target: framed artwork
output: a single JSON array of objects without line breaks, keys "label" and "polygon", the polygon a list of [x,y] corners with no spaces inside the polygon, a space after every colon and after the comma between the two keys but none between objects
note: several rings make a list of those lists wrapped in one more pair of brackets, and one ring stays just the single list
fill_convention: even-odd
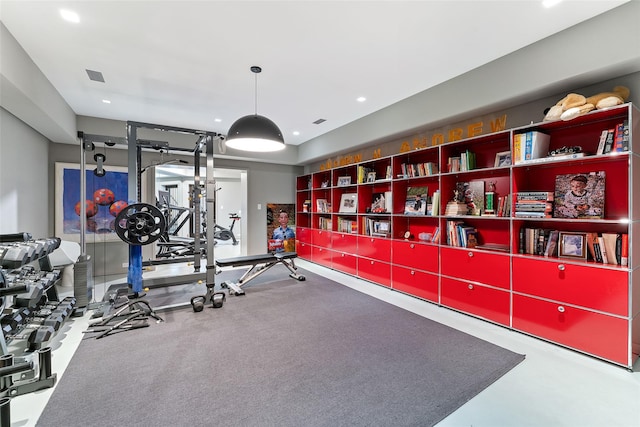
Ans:
[{"label": "framed artwork", "polygon": [[559,242],[560,244],[558,253],[558,257],[578,259],[587,259],[587,254],[586,233],[566,232],[559,232]]},{"label": "framed artwork", "polygon": [[338,177],[337,184],[337,186],[346,186],[351,184],[351,177],[349,176],[340,176],[342,177]]},{"label": "framed artwork", "polygon": [[341,195],[341,199],[339,209],[339,213],[355,213],[357,209],[357,193],[345,193]]},{"label": "framed artwork", "polygon": [[555,183],[554,206],[553,218],[604,219],[605,189],[605,171],[598,172],[591,172],[557,175]]},{"label": "framed artwork", "polygon": [[511,152],[509,151],[503,151],[505,152],[500,152],[496,153],[495,162],[494,166],[496,167],[509,166],[512,164],[511,156]]},{"label": "framed artwork", "polygon": [[407,193],[405,201],[404,215],[427,215],[427,205],[429,201],[428,194],[428,187],[424,186],[420,186],[418,187],[415,186],[407,188]]},{"label": "framed artwork", "polygon": [[376,178],[376,172],[368,172],[367,174],[367,178],[366,182],[370,183],[375,182]]},{"label": "framed artwork", "polygon": [[[128,168],[105,165],[105,175],[101,177],[94,175],[92,168],[86,170],[86,192],[83,198],[86,205],[86,227],[85,234],[87,243],[91,243],[111,241],[121,241],[114,230],[115,218],[122,208],[126,207],[129,201],[128,188]],[[56,236],[64,240],[79,242],[81,233],[80,220],[81,199],[80,190],[80,164],[56,162],[55,167],[55,230]]]}]

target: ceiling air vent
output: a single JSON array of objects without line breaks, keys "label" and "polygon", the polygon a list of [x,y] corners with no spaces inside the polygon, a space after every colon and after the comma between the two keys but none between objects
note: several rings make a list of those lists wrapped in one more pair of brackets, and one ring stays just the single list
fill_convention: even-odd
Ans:
[{"label": "ceiling air vent", "polygon": [[315,121],[314,120],[313,124],[320,124],[326,121],[326,119],[319,119]]},{"label": "ceiling air vent", "polygon": [[86,71],[90,80],[104,83],[105,81],[103,76],[101,72],[92,70],[86,69]]}]

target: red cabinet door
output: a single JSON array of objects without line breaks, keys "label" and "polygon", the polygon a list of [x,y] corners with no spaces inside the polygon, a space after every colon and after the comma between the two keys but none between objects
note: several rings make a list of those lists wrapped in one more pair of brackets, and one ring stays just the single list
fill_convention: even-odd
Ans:
[{"label": "red cabinet door", "polygon": [[624,316],[628,309],[628,275],[626,271],[594,266],[586,266],[571,264],[566,264],[557,259],[549,260],[518,258],[513,259],[513,291],[577,305]]},{"label": "red cabinet door", "polygon": [[457,280],[441,277],[441,304],[506,326],[509,326],[510,308],[510,293],[507,291]]},{"label": "red cabinet door", "polygon": [[330,268],[332,267],[331,259],[332,251],[323,247],[312,246],[311,251],[311,260],[314,262]]},{"label": "red cabinet door", "polygon": [[358,243],[357,252],[360,257],[370,258],[389,263],[391,262],[391,240],[386,238],[382,238],[366,236],[358,236]]},{"label": "red cabinet door", "polygon": [[439,267],[438,246],[428,244],[405,241],[396,241],[392,241],[392,264],[399,265],[430,272],[439,273]]},{"label": "red cabinet door", "polygon": [[312,245],[327,248],[331,248],[331,236],[332,232],[327,230],[314,229],[312,235]]},{"label": "red cabinet door", "polygon": [[624,319],[574,307],[515,294],[513,294],[513,328],[530,333],[536,336],[625,365],[629,365],[629,354],[627,333],[628,321]]},{"label": "red cabinet door", "polygon": [[392,288],[399,291],[437,303],[438,301],[438,275],[404,267],[394,265],[392,268]]},{"label": "red cabinet door", "polygon": [[376,260],[359,257],[358,260],[358,276],[362,278],[384,286],[391,287],[391,264]]},{"label": "red cabinet door", "polygon": [[296,232],[297,243],[311,243],[311,229],[310,229],[306,227],[296,227],[295,234]]},{"label": "red cabinet door", "polygon": [[357,257],[354,255],[342,252],[333,252],[332,258],[332,262],[333,268],[339,271],[349,274],[353,275],[357,275]]},{"label": "red cabinet door", "polygon": [[311,245],[307,243],[299,241],[297,241],[296,246],[296,251],[299,257],[303,259],[310,260],[311,260]]},{"label": "red cabinet door", "polygon": [[356,235],[337,232],[332,232],[332,249],[338,251],[345,252],[351,254],[357,254],[357,237]]},{"label": "red cabinet door", "polygon": [[481,283],[506,289],[510,289],[510,258],[509,254],[487,253],[471,249],[440,247],[441,275],[465,280],[476,281]]}]

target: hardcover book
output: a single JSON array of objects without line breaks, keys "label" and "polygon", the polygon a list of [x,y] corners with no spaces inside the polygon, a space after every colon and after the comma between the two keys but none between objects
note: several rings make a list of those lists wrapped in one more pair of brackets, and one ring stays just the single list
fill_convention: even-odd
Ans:
[{"label": "hardcover book", "polygon": [[604,218],[605,190],[605,171],[592,172],[562,175],[557,175],[555,183],[555,198],[553,218],[579,218],[600,219]]}]

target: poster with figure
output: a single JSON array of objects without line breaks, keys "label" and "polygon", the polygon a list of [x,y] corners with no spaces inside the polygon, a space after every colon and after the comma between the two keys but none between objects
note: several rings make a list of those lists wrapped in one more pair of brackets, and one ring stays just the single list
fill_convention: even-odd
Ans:
[{"label": "poster with figure", "polygon": [[295,220],[295,204],[289,204],[267,203],[267,232],[268,252],[296,252]]}]

